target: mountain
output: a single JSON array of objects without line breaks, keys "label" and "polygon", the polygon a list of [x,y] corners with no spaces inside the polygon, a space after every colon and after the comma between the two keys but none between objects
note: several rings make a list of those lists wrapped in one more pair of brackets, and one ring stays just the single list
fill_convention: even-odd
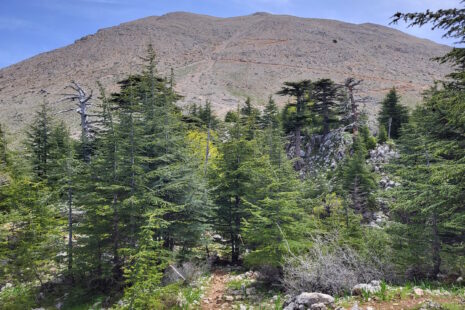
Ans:
[{"label": "mountain", "polygon": [[[171,13],[161,16],[152,16],[101,30],[78,40],[68,46],[41,54],[16,64],[0,70],[0,123],[5,123],[11,132],[16,132],[24,128],[30,120],[36,107],[45,100],[52,104],[54,111],[65,110],[73,105],[68,102],[59,102],[71,79],[94,91],[94,97],[97,101],[97,90],[96,81],[100,81],[109,91],[116,91],[116,82],[130,73],[140,72],[148,44],[152,43],[157,53],[160,73],[167,76],[174,69],[177,91],[184,96],[182,104],[210,100],[218,114],[222,115],[250,95],[256,104],[263,104],[269,95],[276,93],[284,81],[329,77],[340,83],[348,76],[364,79],[362,94],[373,99],[364,107],[372,116],[377,111],[379,101],[391,87],[396,86],[406,103],[411,104],[421,99],[421,92],[429,87],[435,79],[441,79],[450,69],[429,59],[445,54],[450,48],[427,40],[414,37],[391,28],[373,24],[353,24],[331,20],[301,18],[290,16],[261,13],[240,17],[222,18],[186,13]],[[79,122],[77,113],[59,114],[75,127]],[[275,96],[281,104],[288,99]]]}]

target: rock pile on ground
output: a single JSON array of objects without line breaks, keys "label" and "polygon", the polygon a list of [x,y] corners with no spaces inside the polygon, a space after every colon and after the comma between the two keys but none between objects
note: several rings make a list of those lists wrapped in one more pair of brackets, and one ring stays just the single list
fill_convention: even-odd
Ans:
[{"label": "rock pile on ground", "polygon": [[376,172],[380,171],[382,169],[382,165],[388,163],[393,159],[399,158],[399,154],[391,145],[387,144],[382,144],[380,145],[379,145],[374,149],[370,151],[370,157],[368,161],[374,168]]},{"label": "rock pile on ground", "polygon": [[380,281],[376,280],[374,280],[369,283],[361,283],[354,286],[351,291],[353,295],[358,296],[362,296],[364,292],[371,293],[371,294],[379,292],[381,290]]},{"label": "rock pile on ground", "polygon": [[306,292],[301,293],[301,294],[288,299],[284,304],[284,310],[301,310],[305,309],[320,310],[324,310],[333,305],[334,299],[332,296],[325,294],[313,292],[312,293]]},{"label": "rock pile on ground", "polygon": [[444,309],[441,305],[437,303],[432,301],[433,300],[427,300],[423,302],[419,309],[420,310],[439,310]]}]

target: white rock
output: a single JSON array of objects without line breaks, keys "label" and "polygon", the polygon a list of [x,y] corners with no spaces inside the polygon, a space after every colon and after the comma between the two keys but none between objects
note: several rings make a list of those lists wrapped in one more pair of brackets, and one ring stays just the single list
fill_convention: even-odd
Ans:
[{"label": "white rock", "polygon": [[312,293],[304,292],[297,296],[295,302],[300,305],[304,305],[309,306],[316,303],[322,303],[326,305],[328,304],[332,304],[334,302],[334,298],[331,296],[326,294],[318,293]]},{"label": "white rock", "polygon": [[312,304],[310,308],[310,309],[315,310],[326,310],[327,308],[325,304],[323,303],[315,303],[317,304]]},{"label": "white rock", "polygon": [[424,295],[424,291],[420,288],[414,288],[413,290],[415,295],[419,296],[423,296]]},{"label": "white rock", "polygon": [[363,293],[363,291],[370,293],[375,293],[380,291],[381,289],[381,287],[379,285],[379,281],[373,281],[369,284],[363,283],[355,285],[352,289],[352,295],[354,295],[361,296]]},{"label": "white rock", "polygon": [[246,291],[246,295],[254,295],[256,293],[256,289],[253,287],[249,287],[251,288],[247,288]]},{"label": "white rock", "polygon": [[227,301],[234,301],[234,297],[229,295],[227,295],[223,298]]}]

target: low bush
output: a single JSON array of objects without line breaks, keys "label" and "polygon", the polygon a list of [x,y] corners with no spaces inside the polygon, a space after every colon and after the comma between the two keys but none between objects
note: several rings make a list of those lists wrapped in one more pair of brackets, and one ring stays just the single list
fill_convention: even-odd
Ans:
[{"label": "low bush", "polygon": [[373,280],[384,279],[384,275],[375,258],[369,259],[363,257],[353,249],[344,245],[340,245],[334,240],[326,240],[315,238],[311,249],[307,254],[299,256],[292,256],[287,258],[283,269],[284,273],[283,283],[287,291],[291,293],[296,294],[303,292],[320,292],[339,296],[350,291],[352,287],[359,283],[367,283]]},{"label": "low bush", "polygon": [[35,296],[34,290],[26,285],[15,285],[17,286],[4,287],[0,292],[0,308],[4,310],[11,310],[30,309],[34,308],[36,304],[34,296]]}]

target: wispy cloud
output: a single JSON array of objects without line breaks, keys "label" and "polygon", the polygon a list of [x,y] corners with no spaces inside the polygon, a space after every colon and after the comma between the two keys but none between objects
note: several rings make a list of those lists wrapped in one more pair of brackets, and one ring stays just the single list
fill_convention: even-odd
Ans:
[{"label": "wispy cloud", "polygon": [[5,30],[14,30],[25,29],[29,29],[34,27],[34,23],[31,22],[27,20],[23,19],[8,17],[4,17],[0,16],[0,29]]}]

